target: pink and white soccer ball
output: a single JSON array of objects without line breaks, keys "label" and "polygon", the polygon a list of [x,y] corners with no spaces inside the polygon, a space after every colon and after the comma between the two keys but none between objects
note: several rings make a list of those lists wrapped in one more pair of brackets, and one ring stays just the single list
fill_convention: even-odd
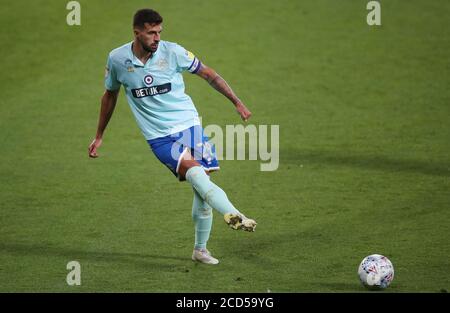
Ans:
[{"label": "pink and white soccer ball", "polygon": [[368,256],[363,259],[359,266],[358,271],[359,278],[362,284],[369,289],[385,289],[390,285],[393,280],[394,276],[394,268],[390,260],[386,257],[382,255],[377,254],[373,254]]}]

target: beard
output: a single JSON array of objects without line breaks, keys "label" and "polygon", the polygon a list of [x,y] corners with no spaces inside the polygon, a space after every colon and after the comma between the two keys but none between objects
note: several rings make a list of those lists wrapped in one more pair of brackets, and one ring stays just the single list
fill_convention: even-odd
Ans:
[{"label": "beard", "polygon": [[158,41],[153,44],[149,46],[145,44],[145,43],[138,39],[142,47],[146,52],[150,53],[154,53],[156,52],[159,45]]}]

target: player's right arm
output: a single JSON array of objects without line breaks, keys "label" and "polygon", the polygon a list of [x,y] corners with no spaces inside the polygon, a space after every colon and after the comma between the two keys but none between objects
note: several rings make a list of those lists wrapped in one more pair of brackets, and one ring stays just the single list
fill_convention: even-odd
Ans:
[{"label": "player's right arm", "polygon": [[118,81],[115,67],[110,55],[107,61],[105,76],[105,87],[106,89],[102,97],[101,101],[101,105],[98,123],[97,130],[95,138],[89,146],[88,150],[89,154],[89,157],[95,158],[98,157],[97,150],[101,145],[102,143],[103,134],[114,111],[117,101],[118,96],[120,89],[121,83]]},{"label": "player's right arm", "polygon": [[89,157],[95,158],[98,157],[97,150],[101,145],[102,143],[103,134],[114,111],[117,101],[118,96],[120,89],[115,90],[105,90],[101,100],[101,106],[97,130],[95,138],[90,145],[88,150],[89,152]]},{"label": "player's right arm", "polygon": [[174,47],[177,63],[179,71],[186,70],[203,78],[214,88],[230,100],[234,105],[238,114],[241,116],[242,120],[246,121],[250,118],[252,114],[244,104],[237,96],[225,80],[214,70],[198,60],[192,52],[188,51],[181,46],[177,44]]}]

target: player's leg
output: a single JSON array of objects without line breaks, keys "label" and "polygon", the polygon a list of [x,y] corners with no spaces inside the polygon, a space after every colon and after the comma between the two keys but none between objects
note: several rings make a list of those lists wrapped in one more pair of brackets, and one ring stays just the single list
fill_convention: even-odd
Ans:
[{"label": "player's leg", "polygon": [[195,243],[194,250],[192,256],[193,260],[208,264],[218,264],[219,262],[216,258],[212,257],[208,250],[206,248],[207,242],[209,238],[211,230],[213,216],[211,207],[206,203],[204,201],[197,192],[193,188],[194,197],[193,199],[192,216],[195,226]]},{"label": "player's leg", "polygon": [[210,235],[212,224],[213,216],[211,207],[206,203],[204,201],[197,192],[193,188],[194,198],[193,196],[192,216],[195,226],[195,244],[194,248],[199,249],[206,249],[208,239]]},{"label": "player's leg", "polygon": [[254,231],[257,223],[253,220],[248,218],[243,214],[237,210],[229,200],[225,192],[219,187],[211,181],[198,161],[194,159],[190,153],[184,153],[180,161],[178,168],[178,174],[181,179],[186,179],[194,188],[198,193],[202,199],[214,209],[220,212],[224,217],[227,224],[234,229],[240,229],[248,231]]},{"label": "player's leg", "polygon": [[[193,260],[208,264],[218,264],[218,260],[212,257],[206,248],[206,244],[209,238],[212,222],[212,210],[197,193],[193,188],[194,196],[192,207],[192,215],[195,226],[195,246],[192,255]],[[178,174],[179,161],[182,157],[184,153],[188,153],[189,150],[185,149],[182,144],[177,142],[172,136],[163,137],[148,141],[152,151],[155,155],[176,177],[180,178]],[[178,137],[182,137],[180,133]]]}]

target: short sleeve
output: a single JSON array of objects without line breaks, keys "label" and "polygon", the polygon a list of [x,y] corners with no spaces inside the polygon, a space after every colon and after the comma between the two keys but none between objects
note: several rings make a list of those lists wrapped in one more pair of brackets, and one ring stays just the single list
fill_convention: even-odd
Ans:
[{"label": "short sleeve", "polygon": [[195,73],[200,69],[201,63],[197,57],[191,52],[179,45],[175,45],[175,51],[177,63],[177,67],[180,72],[186,70],[193,74]]},{"label": "short sleeve", "polygon": [[108,56],[107,64],[105,70],[105,79],[104,83],[107,90],[117,90],[119,89],[121,85],[119,81],[117,80],[117,76],[116,71],[114,67],[113,61],[111,60],[111,56]]}]

